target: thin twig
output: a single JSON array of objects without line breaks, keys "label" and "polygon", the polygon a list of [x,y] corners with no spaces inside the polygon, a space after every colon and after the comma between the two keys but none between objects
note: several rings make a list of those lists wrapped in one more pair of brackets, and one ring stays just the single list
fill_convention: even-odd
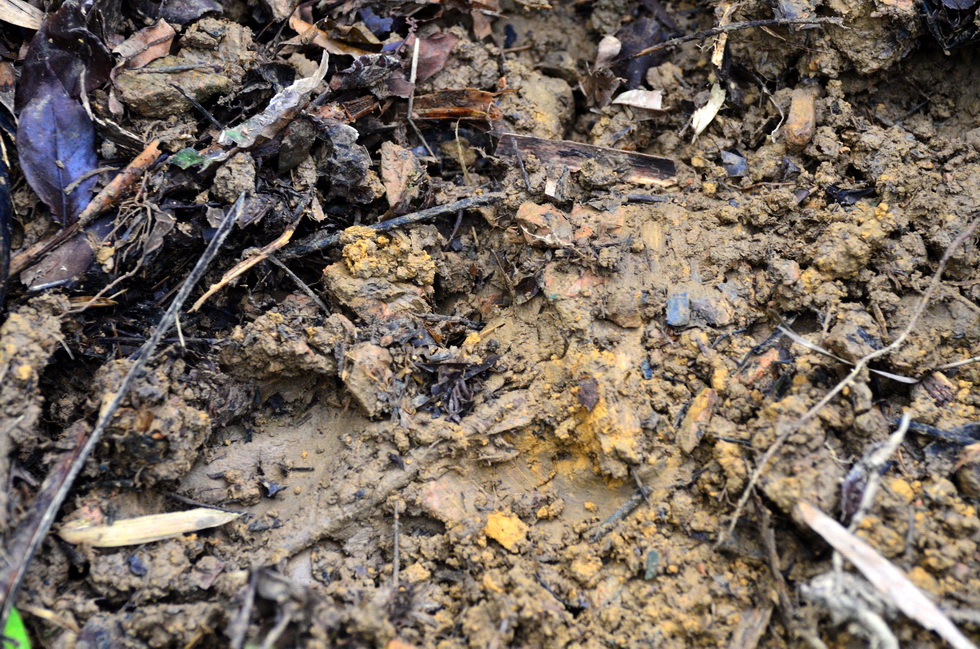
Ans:
[{"label": "thin twig", "polygon": [[481,329],[486,326],[485,322],[476,321],[459,316],[429,313],[418,313],[414,316],[424,321],[441,322],[449,322],[463,325],[470,328],[477,329]]},{"label": "thin twig", "polygon": [[[867,542],[845,529],[835,520],[804,500],[799,500],[794,509],[795,515],[802,520],[859,570],[875,593],[926,629],[937,633],[956,649],[977,649],[977,645],[964,635],[956,626],[904,573]],[[823,603],[859,616],[855,619],[882,640],[888,640],[888,645],[898,648],[898,644],[890,630],[881,619],[867,604],[867,598],[857,593],[850,595],[846,592],[853,588],[839,589],[828,583],[827,594],[833,597]],[[855,587],[858,583],[856,577],[849,577]]]},{"label": "thin twig", "polygon": [[400,504],[397,500],[394,505],[393,542],[393,573],[392,577],[393,585],[393,592],[397,594],[399,586],[400,564]]},{"label": "thin twig", "polygon": [[842,18],[837,17],[816,17],[812,18],[779,18],[736,22],[680,37],[667,40],[642,50],[633,55],[629,58],[637,58],[647,54],[695,40],[699,40],[720,34],[751,28],[781,25],[811,25],[815,26],[829,24],[837,26],[843,26]]},{"label": "thin twig", "polygon": [[777,435],[775,440],[759,461],[742,493],[727,527],[716,543],[716,547],[723,543],[732,533],[753,489],[769,463],[779,451],[788,438],[816,417],[819,412],[847,387],[851,385],[864,370],[870,362],[896,351],[905,341],[917,324],[939,284],[943,273],[953,253],[976,232],[980,222],[979,218],[973,221],[950,245],[945,251],[927,288],[916,305],[907,325],[892,343],[861,358],[843,380],[838,383],[821,399],[804,414]]},{"label": "thin twig", "polygon": [[97,216],[103,213],[118,201],[122,196],[160,157],[159,140],[154,139],[123,169],[92,199],[79,215],[78,220],[83,226],[89,223]]},{"label": "thin twig", "polygon": [[67,195],[69,195],[85,181],[90,178],[106,172],[118,171],[118,167],[112,166],[102,166],[84,173],[79,176],[63,189],[63,192]]},{"label": "thin twig", "polygon": [[[122,344],[141,344],[145,342],[146,337],[130,336],[104,336],[99,338],[100,342]],[[225,339],[210,338],[190,337],[185,337],[184,342],[188,344],[205,344],[211,346],[219,346],[224,344],[228,344],[232,341]],[[167,343],[175,343],[179,342],[178,338],[174,337],[165,338],[160,342]]]},{"label": "thin twig", "polygon": [[292,214],[292,222],[281,235],[271,242],[236,264],[232,268],[225,272],[219,281],[211,286],[188,310],[192,313],[197,311],[211,296],[243,275],[251,268],[263,261],[289,243],[312,196],[310,193],[297,207]]},{"label": "thin twig", "polygon": [[282,612],[279,619],[276,623],[274,627],[270,630],[260,646],[260,649],[271,649],[282,635],[288,626],[293,621],[292,617],[284,612]]},{"label": "thin twig", "polygon": [[463,214],[463,210],[457,210],[457,217],[452,231],[447,239],[447,242],[443,248],[444,252],[448,251],[452,246],[452,244],[458,232],[462,222]]},{"label": "thin twig", "polygon": [[948,443],[966,446],[977,443],[980,439],[973,430],[975,424],[967,424],[953,428],[948,430],[916,422],[911,422],[909,429],[913,432],[938,439]]},{"label": "thin twig", "polygon": [[[870,453],[867,457],[862,459],[858,466],[867,477],[859,504],[847,528],[848,532],[854,533],[873,505],[881,480],[881,470],[902,444],[908,431],[911,419],[909,413],[904,412],[897,430],[881,445]],[[840,552],[835,550],[832,559],[833,569],[839,584],[842,580],[843,568],[843,558]]]},{"label": "thin twig", "polygon": [[853,515],[847,530],[854,533],[872,505],[881,481],[881,470],[902,444],[909,429],[910,421],[910,416],[907,412],[902,415],[900,423],[896,431],[879,447],[872,452],[867,458],[862,460],[867,477],[867,481],[857,510]]},{"label": "thin twig", "polygon": [[138,74],[168,74],[207,69],[217,72],[221,70],[221,66],[206,64],[189,64],[187,65],[182,65],[155,67],[152,68],[148,67],[140,68],[133,71]]},{"label": "thin twig", "polygon": [[649,488],[640,488],[633,494],[615,511],[605,520],[599,525],[591,531],[588,537],[589,542],[595,543],[609,533],[618,522],[624,519],[642,504],[644,503],[648,495]]},{"label": "thin twig", "polygon": [[229,623],[228,629],[230,641],[229,646],[233,649],[242,649],[245,643],[259,579],[259,569],[253,568],[250,573],[249,581],[245,588],[244,597],[241,606]]},{"label": "thin twig", "polygon": [[429,145],[414,121],[413,116],[415,92],[420,43],[420,39],[417,33],[413,33],[415,39],[413,51],[409,82],[412,86],[412,90],[408,100],[408,104],[407,121],[414,131],[431,157],[435,158],[437,157]]},{"label": "thin twig", "polygon": [[[491,204],[503,199],[504,195],[500,193],[490,193],[459,200],[442,206],[437,206],[375,224],[364,226],[379,233],[386,232],[402,227],[430,219],[440,215]],[[344,231],[327,234],[317,234],[307,239],[288,247],[277,256],[281,259],[293,259],[334,246],[341,242]]]},{"label": "thin twig", "polygon": [[531,182],[527,171],[516,139],[512,140],[515,157],[524,180],[525,186],[528,192],[532,192]]},{"label": "thin twig", "polygon": [[205,117],[210,121],[212,125],[220,131],[224,131],[224,125],[217,121],[215,117],[199,102],[195,98],[185,91],[178,85],[172,83],[168,84],[175,89]]},{"label": "thin twig", "polygon": [[947,363],[939,366],[934,369],[938,370],[945,370],[957,368],[965,365],[980,362],[980,356],[975,356],[964,360]]},{"label": "thin twig", "polygon": [[89,434],[78,437],[85,441],[70,452],[63,463],[56,464],[36,498],[34,511],[16,531],[6,549],[6,557],[14,558],[15,564],[7,563],[0,574],[0,628],[5,624],[28,566],[50,529],[75,480],[131,388],[161,341],[177,319],[179,312],[217,254],[245,206],[247,193],[243,193],[228,211],[209,244],[188,276],[151,336],[142,347],[116,391],[108,401],[104,401],[95,426]]},{"label": "thin twig", "polygon": [[174,492],[161,492],[163,496],[167,497],[177,502],[197,508],[207,508],[229,513],[233,513],[242,516],[251,515],[248,511],[229,508],[216,504],[209,503],[193,499]]},{"label": "thin twig", "polygon": [[663,203],[668,202],[672,199],[670,196],[660,195],[652,195],[646,194],[632,193],[626,195],[627,202],[638,203]]},{"label": "thin twig", "polygon": [[327,316],[331,315],[331,311],[327,306],[319,297],[299,276],[294,273],[282,262],[274,255],[271,254],[267,256],[267,261],[270,261],[286,274],[296,284],[298,288],[312,300],[321,310]]},{"label": "thin twig", "polygon": [[783,624],[792,635],[796,634],[798,625],[795,619],[796,608],[790,595],[789,589],[781,570],[781,563],[778,551],[778,546],[773,529],[770,510],[764,506],[757,494],[754,501],[758,517],[758,523],[760,534],[766,553],[771,574],[777,595]]}]

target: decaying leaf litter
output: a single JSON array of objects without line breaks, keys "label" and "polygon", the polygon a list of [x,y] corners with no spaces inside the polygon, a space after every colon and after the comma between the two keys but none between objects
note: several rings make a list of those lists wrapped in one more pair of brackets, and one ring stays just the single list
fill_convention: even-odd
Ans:
[{"label": "decaying leaf litter", "polygon": [[[10,209],[0,200],[10,268],[2,343],[4,592],[27,570],[15,601],[42,647],[596,646],[969,646],[977,640],[978,422],[980,259],[974,237],[980,191],[975,8],[970,2],[695,5],[655,2],[315,4],[180,1],[38,7],[7,0],[0,91]],[[46,502],[56,523],[29,564],[25,540],[44,539]],[[68,469],[87,440],[95,447],[76,480]]]}]

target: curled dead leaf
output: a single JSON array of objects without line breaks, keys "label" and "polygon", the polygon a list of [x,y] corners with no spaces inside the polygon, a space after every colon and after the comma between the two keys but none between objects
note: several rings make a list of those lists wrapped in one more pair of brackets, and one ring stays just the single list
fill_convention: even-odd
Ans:
[{"label": "curled dead leaf", "polygon": [[299,36],[299,42],[306,44],[313,44],[323,48],[327,53],[338,55],[347,55],[357,57],[372,53],[367,49],[356,46],[338,38],[333,37],[325,31],[312,24],[305,21],[294,12],[289,19],[289,25]]},{"label": "curled dead leaf", "polygon": [[138,69],[157,59],[168,55],[175,36],[175,31],[168,22],[161,19],[156,24],[141,30],[113,49],[114,53],[122,57],[122,65],[128,69]]}]

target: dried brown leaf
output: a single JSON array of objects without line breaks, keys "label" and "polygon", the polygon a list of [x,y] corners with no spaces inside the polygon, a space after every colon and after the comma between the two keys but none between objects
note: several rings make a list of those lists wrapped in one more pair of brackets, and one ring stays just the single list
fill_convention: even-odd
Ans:
[{"label": "dried brown leaf", "polygon": [[[418,63],[416,73],[416,82],[421,83],[443,69],[451,52],[460,38],[450,33],[440,32],[421,39],[419,45]],[[406,41],[406,46],[410,49],[415,47],[415,36],[411,35]]]},{"label": "dried brown leaf", "polygon": [[299,36],[300,43],[317,45],[329,53],[339,55],[347,55],[357,57],[372,53],[368,50],[355,46],[336,38],[331,37],[328,33],[314,25],[305,21],[294,12],[289,19],[289,25]]},{"label": "dried brown leaf", "polygon": [[471,11],[471,15],[473,22],[473,30],[477,40],[483,40],[492,34],[492,23],[490,17],[478,9],[474,9]]},{"label": "dried brown leaf", "polygon": [[428,178],[425,170],[417,158],[411,151],[390,142],[383,142],[381,149],[381,175],[389,205],[396,214],[404,213],[409,210],[414,202],[422,196],[428,183]]},{"label": "dried brown leaf", "polygon": [[591,106],[597,108],[603,108],[609,104],[612,96],[621,84],[621,80],[609,68],[600,68],[590,71],[579,79],[579,86]]},{"label": "dried brown leaf", "polygon": [[444,90],[421,96],[415,98],[413,118],[418,119],[464,119],[497,121],[502,119],[502,111],[495,105],[496,93],[475,89],[459,89],[457,90]]},{"label": "dried brown leaf", "polygon": [[136,69],[141,68],[153,61],[168,55],[176,32],[169,23],[161,19],[155,25],[142,29],[113,49],[114,53],[120,55],[123,60],[123,66],[128,69]]}]

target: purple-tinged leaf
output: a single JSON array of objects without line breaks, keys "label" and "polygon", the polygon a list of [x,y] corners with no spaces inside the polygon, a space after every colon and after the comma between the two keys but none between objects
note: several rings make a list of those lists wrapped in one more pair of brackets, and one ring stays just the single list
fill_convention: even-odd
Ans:
[{"label": "purple-tinged leaf", "polygon": [[368,6],[357,11],[359,16],[369,30],[378,38],[385,38],[393,30],[394,18],[390,17],[380,17]]},{"label": "purple-tinged leaf", "polygon": [[[459,40],[457,36],[447,32],[438,32],[420,40],[416,78],[416,83],[420,83],[428,79],[443,69],[447,62],[451,52]],[[406,40],[406,45],[410,48],[415,47],[415,36],[413,35]]]},{"label": "purple-tinged leaf", "polygon": [[38,96],[39,86],[45,84],[49,76],[54,75],[60,81],[69,96],[75,99],[105,84],[109,77],[114,63],[111,53],[98,37],[87,27],[86,18],[75,0],[67,0],[60,9],[49,17],[32,39],[25,58],[22,74],[17,90],[15,107],[18,113],[22,111],[28,102]]},{"label": "purple-tinged leaf", "polygon": [[977,0],[942,0],[942,4],[947,8],[962,11],[967,11],[973,8],[977,4]]},{"label": "purple-tinged leaf", "polygon": [[113,216],[102,216],[96,220],[82,232],[75,235],[57,247],[38,263],[20,274],[20,279],[30,292],[64,285],[71,282],[87,271],[92,264],[98,246],[106,241],[113,229]]},{"label": "purple-tinged leaf", "polygon": [[52,215],[61,225],[71,224],[88,203],[97,180],[96,176],[81,178],[97,167],[98,162],[95,147],[95,131],[91,120],[80,103],[70,97],[57,78],[50,77],[38,87],[38,93],[21,111],[17,132],[18,154],[25,178],[41,199],[51,209]]},{"label": "purple-tinged leaf", "polygon": [[152,18],[161,18],[170,23],[183,25],[195,21],[207,13],[222,13],[222,5],[212,0],[163,0],[163,2],[154,2],[150,0],[140,0],[137,4],[139,11]]},{"label": "purple-tinged leaf", "polygon": [[78,98],[108,81],[112,66],[112,58],[106,47],[87,25],[87,18],[76,0],[68,0],[46,20],[32,40],[27,53],[15,103],[19,116],[17,135],[18,155],[26,179],[44,203],[48,205],[56,221],[63,225],[73,223],[88,202],[97,179],[87,175],[97,167],[94,126]]}]

